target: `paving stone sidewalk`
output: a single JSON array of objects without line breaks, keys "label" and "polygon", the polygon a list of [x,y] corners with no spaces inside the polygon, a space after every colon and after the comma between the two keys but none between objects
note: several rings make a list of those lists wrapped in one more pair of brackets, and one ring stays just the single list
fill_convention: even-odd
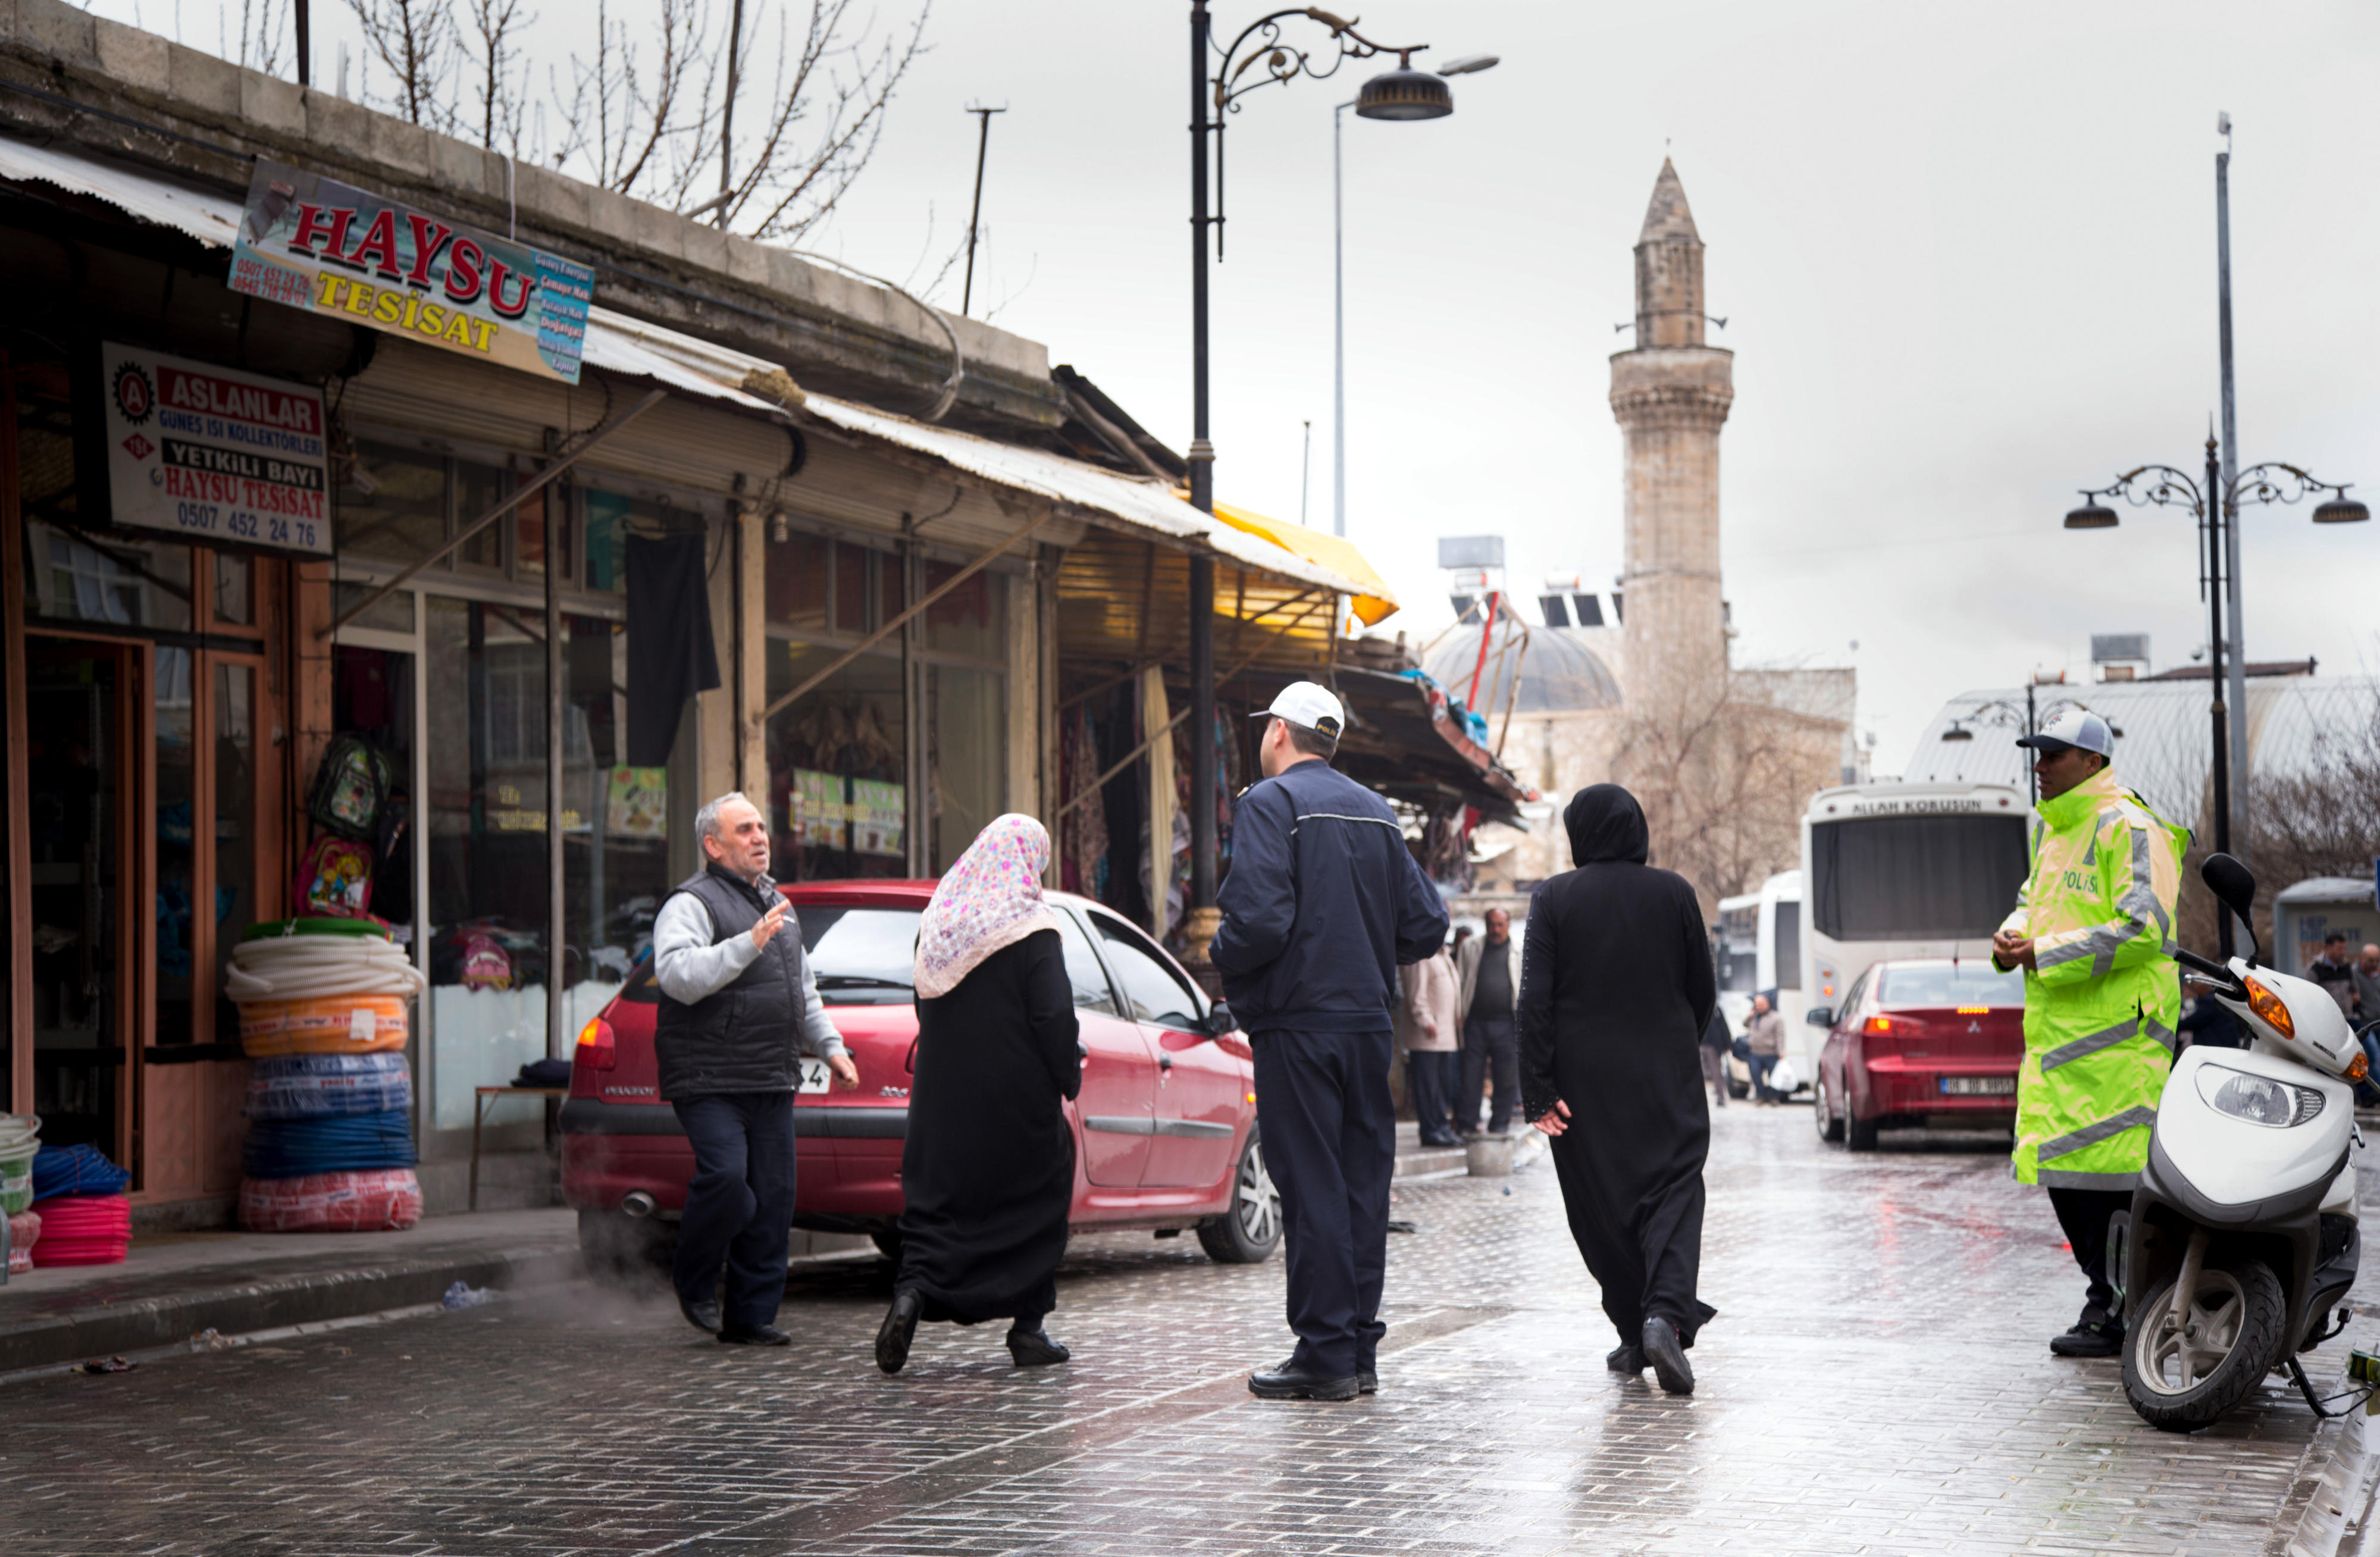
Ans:
[{"label": "paving stone sidewalk", "polygon": [[[904,1374],[878,1375],[868,1347],[887,1294],[885,1267],[860,1259],[797,1271],[783,1321],[802,1338],[789,1353],[719,1347],[685,1327],[665,1297],[577,1283],[479,1309],[154,1363],[128,1375],[39,1379],[0,1389],[0,1551],[49,1553],[1016,1553],[1930,1552],[2261,1553],[2303,1480],[2314,1420],[2296,1395],[2270,1386],[2217,1428],[2191,1439],[2152,1432],[2124,1405],[2115,1364],[2056,1362],[2044,1343],[2073,1319],[2081,1286],[2044,1199],[2007,1180],[2004,1140],[1893,1136],[1872,1156],[1820,1145],[1803,1109],[1717,1114],[1703,1292],[1721,1311],[1694,1353],[1703,1387],[1685,1400],[1602,1370],[1613,1337],[1567,1236],[1549,1163],[1505,1179],[1401,1184],[1396,1212],[1419,1230],[1392,1239],[1381,1395],[1342,1406],[1258,1404],[1245,1394],[1245,1371],[1286,1354],[1279,1266],[1214,1267],[1189,1238],[1087,1237],[1071,1250],[1051,1326],[1078,1357],[1062,1369],[1013,1369],[997,1328],[927,1327]],[[2343,1343],[2320,1353],[2319,1377],[2336,1376]]]}]

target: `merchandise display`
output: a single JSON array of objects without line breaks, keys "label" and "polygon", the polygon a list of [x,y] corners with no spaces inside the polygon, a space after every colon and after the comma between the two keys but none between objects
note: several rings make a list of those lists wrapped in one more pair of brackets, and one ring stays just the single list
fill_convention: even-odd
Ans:
[{"label": "merchandise display", "polygon": [[126,1259],[132,1232],[128,1201],[123,1194],[77,1194],[36,1200],[32,1212],[40,1218],[40,1235],[32,1247],[32,1267],[41,1268],[120,1263]]},{"label": "merchandise display", "polygon": [[258,1059],[253,1064],[244,1113],[251,1120],[287,1120],[411,1111],[413,1095],[407,1061],[400,1052],[376,1052],[358,1053],[304,1053]]},{"label": "merchandise display", "polygon": [[40,1119],[34,1115],[0,1114],[0,1215],[14,1215],[27,1210],[33,1198],[32,1163],[40,1149],[39,1134]]},{"label": "merchandise display", "polygon": [[242,1184],[238,1210],[239,1224],[244,1231],[274,1233],[401,1231],[416,1224],[422,1213],[422,1197],[417,1175],[409,1167],[362,1172],[338,1172],[280,1179],[249,1178]]},{"label": "merchandise display", "polygon": [[32,1250],[40,1236],[42,1218],[27,1209],[8,1216],[9,1235],[8,1273],[12,1276],[25,1274],[33,1268]]},{"label": "merchandise display", "polygon": [[334,1172],[358,1172],[411,1166],[418,1161],[408,1111],[394,1111],[378,1113],[251,1121],[242,1150],[243,1169],[248,1177],[269,1179],[297,1178]]},{"label": "merchandise display", "polygon": [[119,1196],[128,1188],[131,1175],[91,1145],[42,1148],[33,1159],[31,1177],[35,1203],[57,1198]]}]

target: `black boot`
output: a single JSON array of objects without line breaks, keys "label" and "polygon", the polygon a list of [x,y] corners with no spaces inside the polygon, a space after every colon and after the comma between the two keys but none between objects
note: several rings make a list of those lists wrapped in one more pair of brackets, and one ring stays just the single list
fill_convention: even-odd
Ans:
[{"label": "black boot", "polygon": [[1021,1321],[1008,1332],[1005,1340],[1014,1364],[1020,1368],[1050,1366],[1067,1362],[1072,1355],[1069,1348],[1050,1337],[1038,1320],[1029,1328]]},{"label": "black boot", "polygon": [[1691,1394],[1695,1387],[1694,1375],[1686,1358],[1678,1332],[1672,1321],[1658,1316],[1645,1320],[1642,1332],[1642,1351],[1653,1368],[1663,1391],[1674,1394]]},{"label": "black boot", "polygon": [[1609,1371],[1623,1374],[1641,1374],[1647,1365],[1646,1356],[1642,1347],[1634,1344],[1622,1344],[1607,1355],[1607,1368]]},{"label": "black boot", "polygon": [[915,1290],[905,1288],[896,1291],[876,1339],[875,1352],[878,1367],[888,1375],[897,1373],[905,1364],[922,1308],[922,1300]]}]

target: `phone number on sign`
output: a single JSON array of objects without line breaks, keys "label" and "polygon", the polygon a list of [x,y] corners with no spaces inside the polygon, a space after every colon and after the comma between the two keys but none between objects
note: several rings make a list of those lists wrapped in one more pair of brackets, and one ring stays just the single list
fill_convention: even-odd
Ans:
[{"label": "phone number on sign", "polygon": [[225,509],[222,505],[184,501],[176,505],[176,517],[180,528],[270,544],[315,548],[319,546],[317,521],[263,515],[238,509]]}]

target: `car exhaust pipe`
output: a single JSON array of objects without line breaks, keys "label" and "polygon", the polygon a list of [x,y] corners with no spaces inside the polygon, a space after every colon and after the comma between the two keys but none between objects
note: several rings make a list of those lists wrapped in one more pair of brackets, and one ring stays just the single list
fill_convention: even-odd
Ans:
[{"label": "car exhaust pipe", "polygon": [[658,1203],[650,1192],[641,1189],[628,1192],[622,1199],[620,1209],[625,1215],[635,1219],[643,1219],[652,1215],[658,1210]]}]

